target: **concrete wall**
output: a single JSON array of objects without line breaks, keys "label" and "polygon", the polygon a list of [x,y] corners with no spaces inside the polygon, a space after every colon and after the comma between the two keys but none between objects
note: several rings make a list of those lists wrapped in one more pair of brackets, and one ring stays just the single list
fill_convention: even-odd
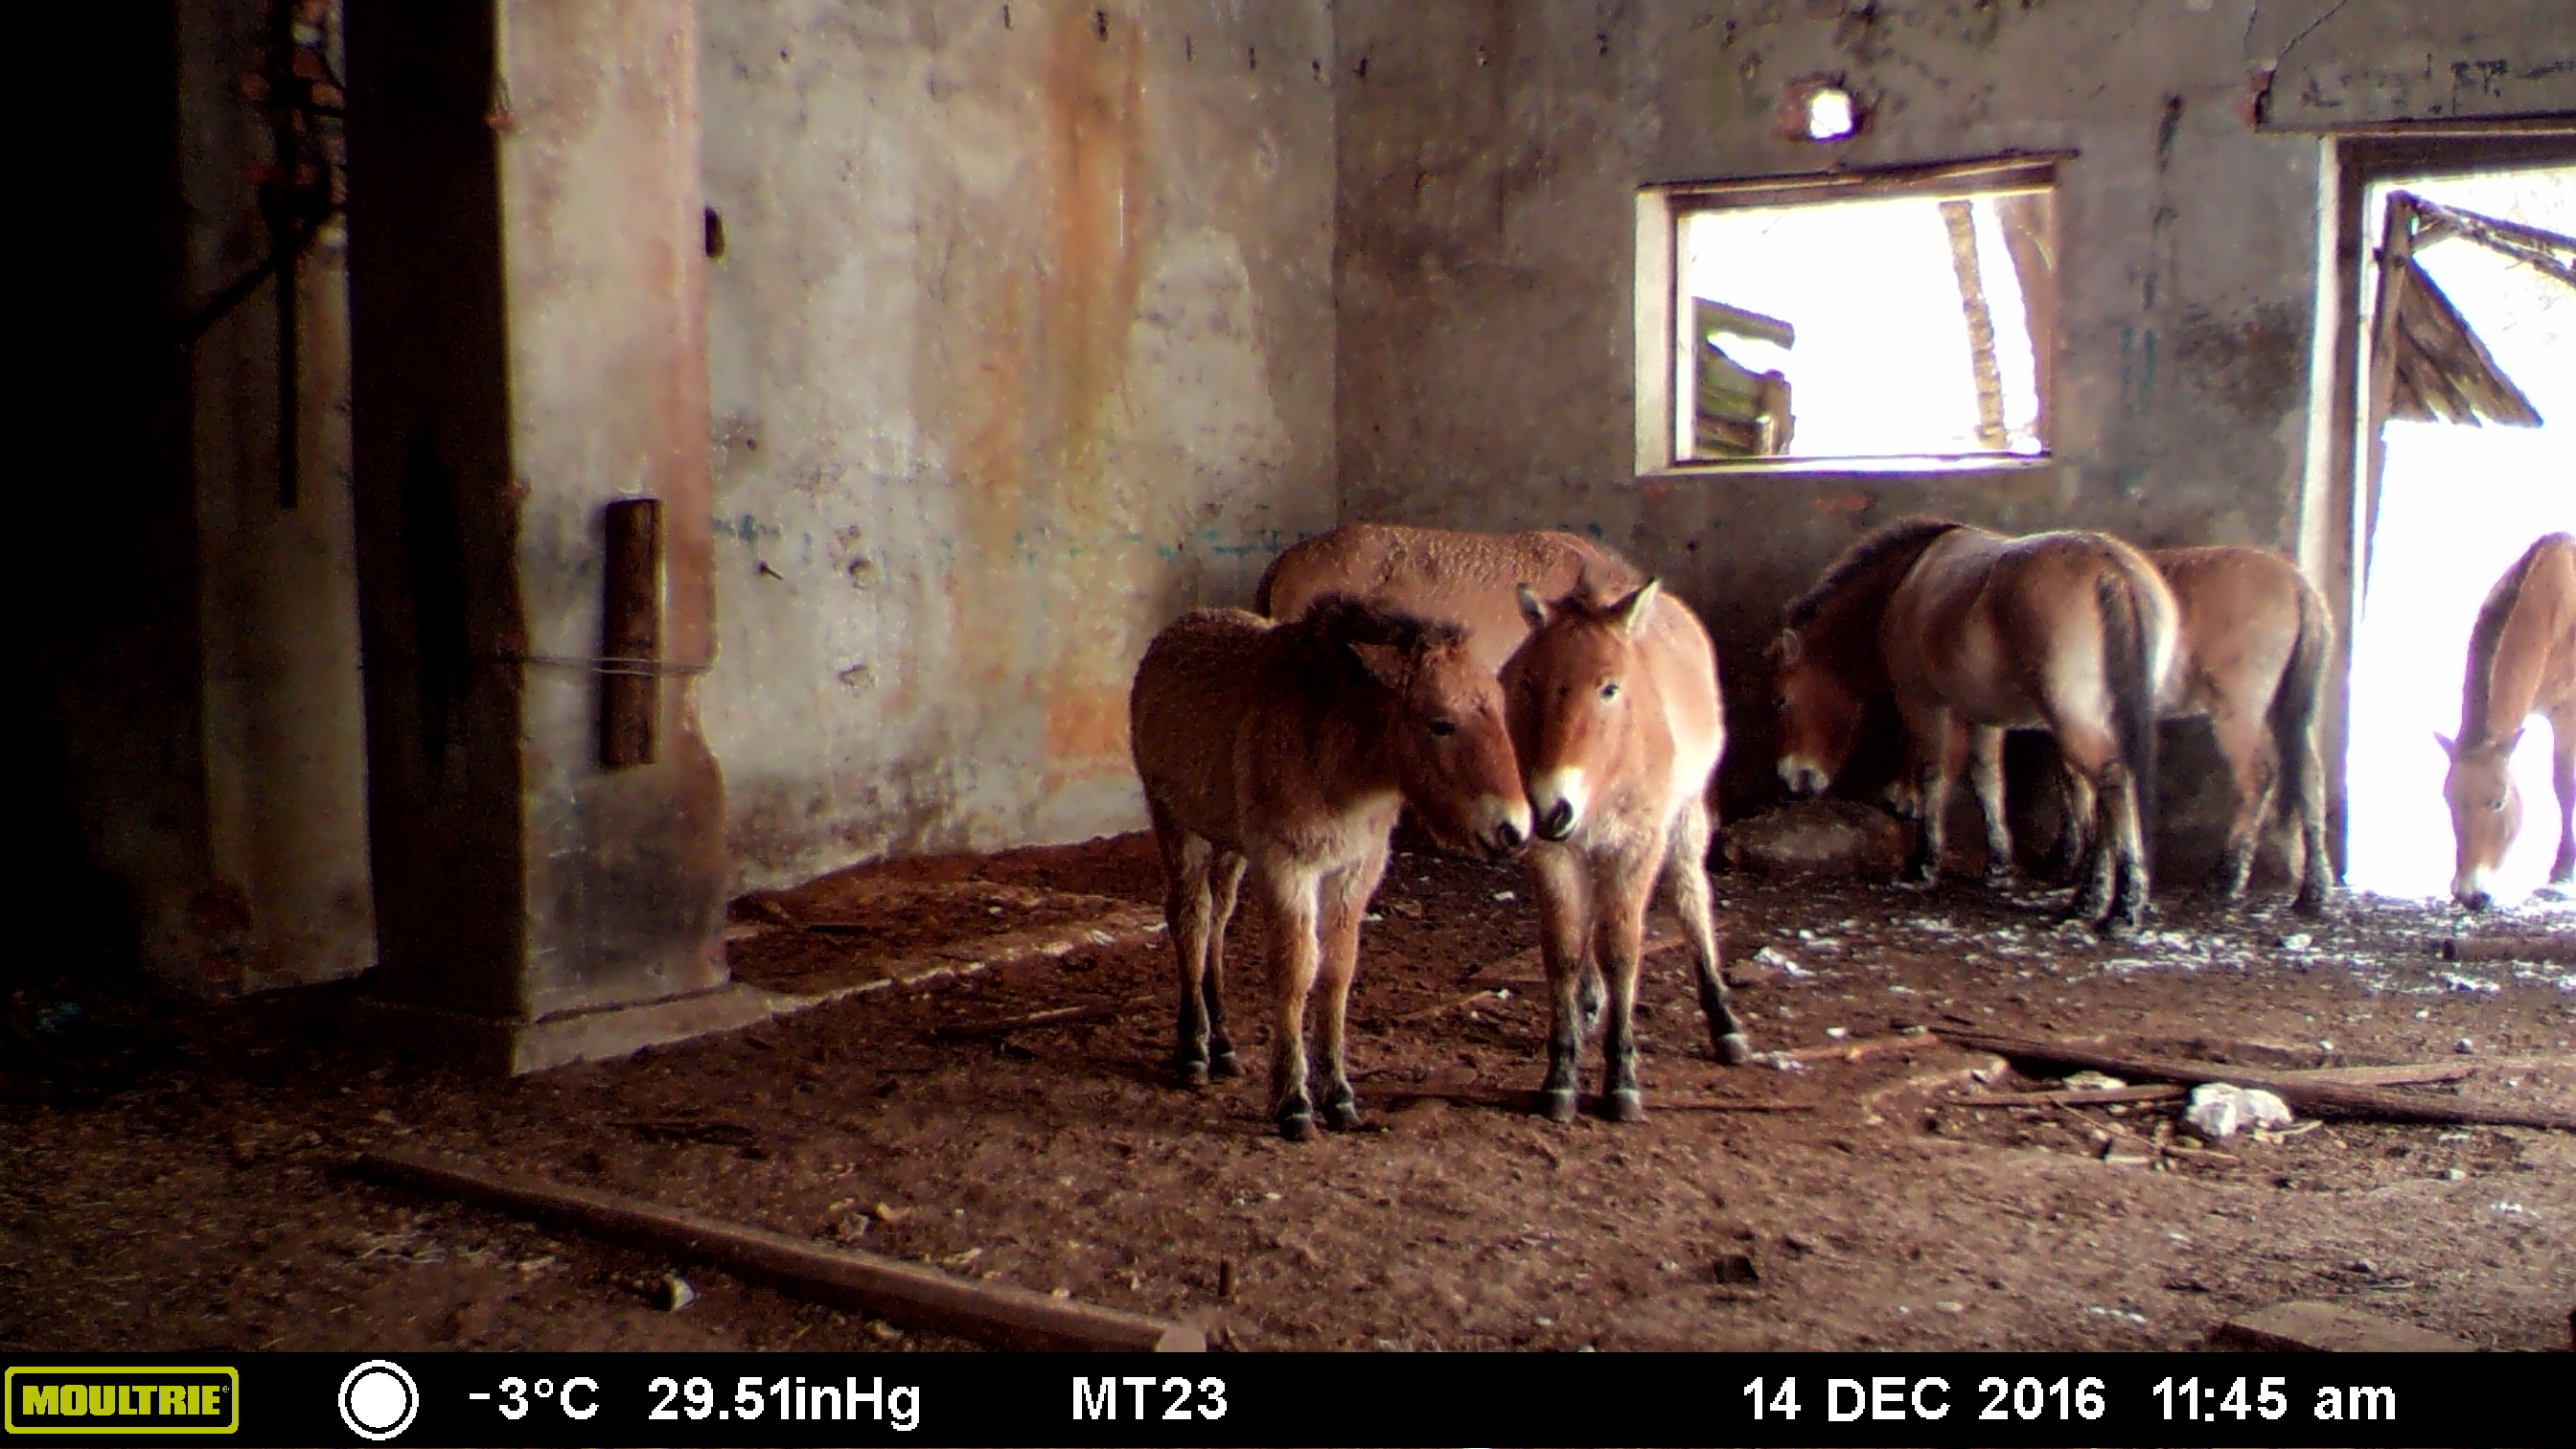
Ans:
[{"label": "concrete wall", "polygon": [[718,658],[703,687],[708,730],[726,769],[730,843],[744,884],[778,883],[873,855],[1075,839],[1143,824],[1125,741],[1125,688],[1146,640],[1175,613],[1202,602],[1243,602],[1271,553],[1335,520],[1332,55],[1328,0],[1029,0],[867,5],[781,0],[704,6],[705,186],[726,238],[711,278]]},{"label": "concrete wall", "polygon": [[[1500,0],[1427,6],[1396,0],[1344,0],[1336,9],[1338,430],[1345,515],[1484,527],[1561,525],[1595,534],[1671,578],[1717,633],[1732,699],[1728,795],[1740,808],[1769,794],[1768,689],[1757,660],[1782,603],[1861,530],[1923,510],[2017,530],[2070,524],[2108,528],[2140,541],[2297,544],[2308,435],[2321,149],[2317,137],[2248,126],[2252,75],[2272,68],[2271,123],[2332,124],[2576,110],[2576,36],[2560,6],[2485,0],[2429,7],[2383,0],[2256,5],[2250,0],[1757,0],[1731,5],[1575,0]],[[2061,305],[2051,467],[1940,476],[1633,476],[1632,193],[1643,184],[1987,156],[2013,150],[2078,152],[2060,173]],[[1872,112],[1864,135],[1831,149],[1775,138],[1773,117],[1784,82],[1816,73],[1841,75]]]}]

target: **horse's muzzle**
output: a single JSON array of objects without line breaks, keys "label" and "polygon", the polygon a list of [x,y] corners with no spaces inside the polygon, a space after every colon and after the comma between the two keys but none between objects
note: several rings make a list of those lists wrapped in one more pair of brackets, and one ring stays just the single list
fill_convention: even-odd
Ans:
[{"label": "horse's muzzle", "polygon": [[1809,763],[1799,761],[1781,763],[1779,773],[1785,786],[1791,795],[1798,798],[1810,798],[1821,796],[1830,785],[1830,778],[1824,771]]},{"label": "horse's muzzle", "polygon": [[1561,799],[1538,821],[1537,832],[1541,838],[1551,842],[1563,842],[1575,832],[1575,811],[1571,802]]}]

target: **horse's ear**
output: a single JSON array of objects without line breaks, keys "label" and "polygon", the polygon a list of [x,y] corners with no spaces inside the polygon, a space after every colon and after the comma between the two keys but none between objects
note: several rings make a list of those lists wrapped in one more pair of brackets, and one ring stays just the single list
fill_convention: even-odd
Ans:
[{"label": "horse's ear", "polygon": [[1799,634],[1794,630],[1784,630],[1775,640],[1770,652],[1776,665],[1783,669],[1796,667],[1800,661],[1802,648]]},{"label": "horse's ear", "polygon": [[1380,683],[1390,688],[1401,688],[1407,678],[1409,662],[1406,652],[1397,646],[1365,642],[1353,642],[1350,647],[1370,675]]},{"label": "horse's ear", "polygon": [[1649,579],[1627,598],[1612,606],[1610,613],[1613,620],[1623,631],[1633,634],[1638,632],[1644,620],[1650,617],[1655,600],[1660,591],[1660,579]]},{"label": "horse's ear", "polygon": [[2458,756],[2458,751],[2455,742],[2450,738],[2437,731],[2432,735],[2448,759],[2456,761]]},{"label": "horse's ear", "polygon": [[1520,613],[1533,630],[1543,629],[1547,625],[1550,615],[1548,607],[1526,581],[1517,585],[1517,596]]}]

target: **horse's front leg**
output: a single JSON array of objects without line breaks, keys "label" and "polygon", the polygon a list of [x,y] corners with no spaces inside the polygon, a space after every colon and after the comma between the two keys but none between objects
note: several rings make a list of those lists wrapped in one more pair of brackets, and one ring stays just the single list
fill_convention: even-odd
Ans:
[{"label": "horse's front leg", "polygon": [[2576,708],[2550,715],[2554,751],[2553,766],[2553,785],[2561,816],[2561,830],[2558,847],[2549,878],[2549,884],[2564,885],[2576,881]]},{"label": "horse's front leg", "polygon": [[1589,881],[1579,858],[1567,847],[1542,841],[1531,844],[1529,860],[1540,900],[1541,948],[1551,1007],[1547,1075],[1534,1103],[1536,1111],[1554,1121],[1571,1121],[1576,1111],[1581,1043],[1588,1033],[1579,996],[1585,978],[1599,979],[1586,965],[1591,911]]},{"label": "horse's front leg", "polygon": [[1304,1039],[1305,1004],[1319,971],[1318,914],[1319,873],[1308,863],[1275,858],[1254,862],[1253,875],[1262,912],[1273,1009],[1270,1109],[1281,1135],[1291,1142],[1308,1140],[1313,1134],[1313,1113],[1308,1091],[1308,1065]]},{"label": "horse's front leg", "polygon": [[1731,995],[1724,979],[1713,919],[1712,893],[1705,865],[1711,833],[1710,815],[1704,801],[1695,795],[1683,808],[1675,822],[1664,872],[1671,881],[1674,907],[1693,954],[1699,1000],[1715,1054],[1726,1065],[1740,1065],[1751,1058],[1750,1038],[1732,1006]]},{"label": "horse's front leg", "polygon": [[1958,727],[1949,710],[1936,705],[1906,711],[1921,800],[1921,813],[1914,857],[1897,884],[1926,890],[1937,882],[1946,845],[1945,823],[1949,798],[1960,760]]},{"label": "horse's front leg", "polygon": [[1659,835],[1643,848],[1595,857],[1592,865],[1594,899],[1598,902],[1593,945],[1608,991],[1603,1044],[1604,1080],[1601,1113],[1610,1120],[1623,1123],[1643,1120],[1642,1096],[1637,1073],[1634,1010],[1647,906],[1662,863],[1663,840]]},{"label": "horse's front leg", "polygon": [[1363,859],[1328,876],[1322,886],[1322,942],[1321,983],[1325,994],[1319,1040],[1327,1075],[1321,1104],[1325,1126],[1337,1130],[1354,1130],[1362,1124],[1354,1091],[1347,1076],[1346,1049],[1347,1003],[1356,972],[1361,929],[1366,906],[1382,878],[1388,859],[1387,842],[1380,838]]},{"label": "horse's front leg", "polygon": [[1993,726],[1975,725],[1967,727],[1972,785],[1984,817],[1986,853],[1985,884],[1999,890],[2009,890],[2017,881],[2013,843],[2005,811],[2003,752],[2006,731]]},{"label": "horse's front leg", "polygon": [[1236,1051],[1226,1026],[1222,992],[1226,936],[1237,907],[1240,886],[1248,864],[1242,855],[1220,854],[1211,868],[1212,911],[1206,950],[1204,978],[1204,1007],[1208,1030],[1207,1073],[1214,1078],[1231,1078],[1241,1074]]}]

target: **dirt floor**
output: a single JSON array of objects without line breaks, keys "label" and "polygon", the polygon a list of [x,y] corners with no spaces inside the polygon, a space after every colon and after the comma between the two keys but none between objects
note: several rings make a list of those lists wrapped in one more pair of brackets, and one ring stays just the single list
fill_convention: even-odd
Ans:
[{"label": "dirt floor", "polygon": [[[2063,894],[2001,898],[1965,882],[1928,897],[1877,887],[1716,877],[1732,975],[1769,1064],[1718,1066],[1676,953],[1649,961],[1642,1010],[1646,1123],[1549,1125],[1516,1109],[1542,1069],[1533,902],[1518,870],[1405,853],[1375,905],[1355,1000],[1354,1072],[1371,1130],[1293,1147],[1274,1136],[1260,1102],[1265,1043],[1255,942],[1239,933],[1234,1014],[1250,1075],[1195,1094],[1164,1085],[1172,1027],[1152,853],[1132,837],[1084,847],[862,870],[738,903],[728,946],[744,980],[843,997],[743,1033],[501,1083],[383,1057],[340,1036],[346,988],[279,994],[212,1011],[29,990],[8,1005],[0,1099],[0,1347],[26,1349],[923,1348],[961,1345],[796,1302],[713,1273],[353,1180],[342,1164],[370,1145],[425,1148],[1102,1303],[1191,1319],[1227,1348],[2184,1348],[2232,1312],[2292,1299],[2331,1300],[2497,1349],[2564,1348],[2576,1295],[2576,1133],[2333,1122],[2194,1151],[2171,1131],[2175,1107],[1978,1106],[1963,1100],[2039,1089],[1995,1058],[1903,1030],[1968,1025],[2260,1067],[2453,1060],[2477,1070],[2424,1094],[2576,1110],[2576,978],[2567,967],[2445,964],[2430,949],[2460,923],[2420,907],[2341,899],[2323,924],[2269,906],[2230,920],[2168,898],[2145,939],[2109,945],[2055,923]],[[970,1029],[1013,1013],[1129,1003],[1122,1013],[1004,1033]],[[701,1295],[676,1313],[652,1297],[675,1267]]]}]

